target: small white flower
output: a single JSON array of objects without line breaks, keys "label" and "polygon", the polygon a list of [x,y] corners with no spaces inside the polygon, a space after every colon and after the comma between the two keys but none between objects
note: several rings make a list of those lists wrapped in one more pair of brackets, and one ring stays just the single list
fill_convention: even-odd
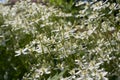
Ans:
[{"label": "small white flower", "polygon": [[23,51],[19,50],[14,52],[17,54],[14,56],[20,56],[22,52]]},{"label": "small white flower", "polygon": [[23,55],[24,54],[28,54],[29,51],[28,48],[26,48],[22,50]]}]

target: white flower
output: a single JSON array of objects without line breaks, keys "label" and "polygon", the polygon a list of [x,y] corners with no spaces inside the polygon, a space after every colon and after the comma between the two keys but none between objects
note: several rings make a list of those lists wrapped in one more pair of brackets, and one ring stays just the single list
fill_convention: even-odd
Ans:
[{"label": "white flower", "polygon": [[26,48],[22,50],[23,55],[24,54],[28,54],[29,50],[30,49]]},{"label": "white flower", "polygon": [[15,51],[16,55],[14,56],[20,56],[22,52],[22,50]]}]

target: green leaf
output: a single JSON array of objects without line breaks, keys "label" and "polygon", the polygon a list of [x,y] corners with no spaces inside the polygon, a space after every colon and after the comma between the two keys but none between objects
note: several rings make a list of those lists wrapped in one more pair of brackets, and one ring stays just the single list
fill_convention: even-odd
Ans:
[{"label": "green leaf", "polygon": [[60,73],[58,75],[58,73],[53,76],[52,78],[50,77],[46,80],[59,80],[64,74],[67,70],[66,68],[65,70],[64,70]]}]

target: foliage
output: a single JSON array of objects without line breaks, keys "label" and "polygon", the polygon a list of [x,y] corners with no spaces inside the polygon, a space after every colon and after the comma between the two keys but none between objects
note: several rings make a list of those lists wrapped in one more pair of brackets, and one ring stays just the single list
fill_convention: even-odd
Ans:
[{"label": "foliage", "polygon": [[[77,11],[69,12],[68,8],[65,8],[66,12],[68,9],[68,13],[64,12],[59,8],[54,7],[56,6],[48,6],[40,4],[32,3],[25,1],[21,1],[12,7],[0,5],[1,9],[0,10],[0,80],[15,80],[19,79],[28,80],[109,80],[114,80],[120,77],[120,44],[120,15],[119,11],[120,5],[113,3],[105,3],[105,4],[100,1],[92,5],[88,3],[79,2],[79,3],[75,5],[81,7]],[[56,2],[61,5],[63,2],[59,0]]]}]

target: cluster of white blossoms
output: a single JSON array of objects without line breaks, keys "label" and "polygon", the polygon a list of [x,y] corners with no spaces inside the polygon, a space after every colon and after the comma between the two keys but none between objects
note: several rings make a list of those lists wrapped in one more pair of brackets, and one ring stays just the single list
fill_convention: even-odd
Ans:
[{"label": "cluster of white blossoms", "polygon": [[[74,15],[71,13],[66,13],[59,9],[54,7],[55,6],[47,6],[40,4],[33,3],[29,3],[29,1],[21,1],[20,3],[16,3],[15,5],[11,7],[5,6],[0,5],[1,9],[0,10],[0,14],[2,14],[5,21],[3,26],[2,24],[2,28],[6,27],[9,30],[4,33],[4,34],[0,32],[2,36],[0,34],[0,39],[4,37],[4,35],[6,35],[12,37],[15,43],[14,42],[15,57],[21,57],[25,56],[29,57],[25,62],[29,64],[30,71],[24,75],[23,80],[47,80],[46,75],[50,80],[50,78],[54,77],[59,77],[60,80],[108,80],[109,74],[113,74],[111,72],[107,72],[106,67],[108,66],[112,66],[113,70],[112,70],[115,74],[115,70],[120,68],[120,66],[118,62],[120,60],[116,57],[118,56],[120,51],[120,47],[118,43],[120,39],[120,30],[116,30],[118,29],[114,26],[115,21],[119,21],[120,17],[118,16],[114,18],[115,20],[112,20],[113,16],[110,16],[106,17],[102,14],[106,9],[109,5],[111,10],[112,8],[113,10],[114,4],[110,6],[110,4],[102,5],[102,3],[101,2],[97,3],[90,8],[90,4],[86,2],[86,5],[84,9],[77,12],[79,13]],[[114,71],[114,64],[118,66],[117,67]],[[81,2],[77,5],[82,5],[85,4]],[[112,63],[115,59],[116,63]],[[66,73],[62,73],[60,72],[65,72]],[[119,74],[116,75],[119,76]]]}]

